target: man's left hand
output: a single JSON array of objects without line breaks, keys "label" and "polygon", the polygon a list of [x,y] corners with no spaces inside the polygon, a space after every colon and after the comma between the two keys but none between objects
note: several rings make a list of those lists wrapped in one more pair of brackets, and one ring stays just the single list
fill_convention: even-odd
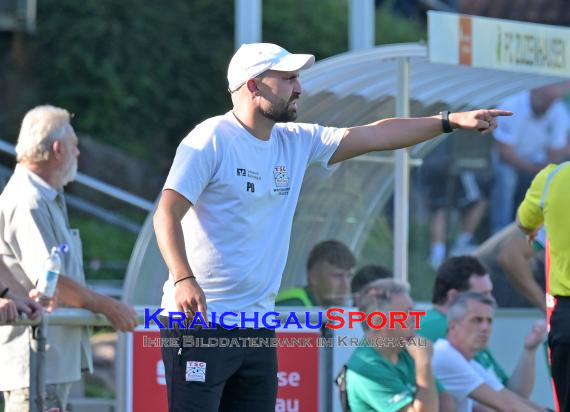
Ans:
[{"label": "man's left hand", "polygon": [[132,331],[137,325],[137,316],[135,310],[130,306],[110,297],[105,297],[104,303],[98,310],[105,315],[115,330],[125,332]]},{"label": "man's left hand", "polygon": [[14,297],[14,300],[17,302],[19,310],[23,312],[27,315],[29,319],[36,319],[42,312],[44,310],[50,313],[56,308],[57,304],[57,289],[53,298],[49,301],[49,305],[47,307],[43,307],[38,301],[43,294],[36,289],[32,289],[29,293],[29,298],[25,297],[18,298]]},{"label": "man's left hand", "polygon": [[534,351],[544,340],[546,336],[547,328],[546,322],[541,319],[535,322],[531,330],[525,339],[524,344],[524,349],[530,351]]},{"label": "man's left hand", "polygon": [[450,114],[449,118],[452,128],[457,128],[469,130],[476,130],[484,134],[491,133],[497,126],[497,122],[496,117],[501,116],[510,116],[514,114],[509,111],[494,109],[487,110],[478,110],[466,112],[455,112]]}]

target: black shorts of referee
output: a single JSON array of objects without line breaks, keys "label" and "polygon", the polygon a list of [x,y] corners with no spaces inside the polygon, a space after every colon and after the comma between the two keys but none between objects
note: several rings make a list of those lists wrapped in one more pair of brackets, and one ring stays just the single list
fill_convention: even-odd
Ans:
[{"label": "black shorts of referee", "polygon": [[[277,394],[277,355],[276,348],[269,345],[254,345],[242,344],[250,338],[260,338],[264,340],[270,340],[275,337],[275,331],[268,329],[224,329],[219,325],[215,328],[181,328],[175,322],[172,329],[160,329],[160,338],[177,338],[179,347],[161,347],[165,370],[169,412],[214,412],[221,411],[244,412],[248,411],[261,412],[274,412]],[[161,323],[168,326],[168,317],[160,316]],[[218,342],[212,346],[204,345],[213,342]],[[187,319],[184,324],[188,326],[189,322]]]},{"label": "black shorts of referee", "polygon": [[556,305],[552,313],[550,320],[550,330],[548,340],[550,350],[551,370],[554,383],[556,400],[558,404],[557,410],[561,412],[570,411],[570,297],[559,297],[556,297]]}]

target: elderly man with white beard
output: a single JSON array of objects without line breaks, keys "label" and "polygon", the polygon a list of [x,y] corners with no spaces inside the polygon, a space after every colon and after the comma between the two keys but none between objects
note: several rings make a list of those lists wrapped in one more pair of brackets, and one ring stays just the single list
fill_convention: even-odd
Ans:
[{"label": "elderly man with white beard", "polygon": [[[132,308],[114,299],[94,292],[86,287],[82,258],[82,248],[78,230],[70,227],[62,188],[75,178],[79,153],[77,137],[70,123],[70,115],[67,110],[47,105],[35,107],[28,112],[23,119],[16,149],[18,165],[0,197],[0,261],[19,283],[13,287],[20,287],[26,292],[34,288],[52,248],[64,243],[69,245],[70,251],[62,259],[61,275],[57,284],[58,305],[81,308],[104,314],[115,329],[122,331],[132,331],[136,325],[136,314]],[[46,356],[46,407],[65,409],[70,387],[73,382],[81,379],[81,371],[85,369],[92,370],[92,363],[88,329],[84,327],[50,326]],[[30,334],[26,326],[5,326],[0,328],[0,363],[2,370],[0,377],[0,390],[4,392],[6,412],[29,412],[29,386]]]}]

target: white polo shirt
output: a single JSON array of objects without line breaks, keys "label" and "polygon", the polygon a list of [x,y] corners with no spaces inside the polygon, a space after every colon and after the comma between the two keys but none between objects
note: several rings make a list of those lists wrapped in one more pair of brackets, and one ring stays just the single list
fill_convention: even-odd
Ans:
[{"label": "white polo shirt", "polygon": [[481,385],[485,384],[489,385],[492,389],[498,391],[502,390],[504,386],[499,380],[494,373],[486,369],[473,359],[469,360],[467,359],[445,339],[438,339],[434,344],[434,352],[432,360],[432,367],[434,375],[443,386],[448,393],[452,396],[457,404],[457,412],[472,412],[474,401],[469,397],[471,393]]},{"label": "white polo shirt", "polygon": [[[211,118],[198,125],[180,144],[164,187],[178,192],[194,204],[182,221],[186,252],[190,266],[206,296],[209,314],[215,311],[218,317],[225,312],[244,312],[249,319],[258,311],[261,315],[274,309],[274,303],[286,262],[293,218],[305,172],[310,164],[319,163],[326,168],[329,160],[337,148],[346,130],[310,124],[290,123],[279,123],[274,126],[269,141],[260,140],[252,135],[229,112],[222,116]],[[177,311],[173,281],[171,274],[163,287],[162,307],[169,311]],[[228,315],[224,318],[226,324],[240,321],[238,317]],[[249,328],[254,322],[247,322]]]},{"label": "white polo shirt", "polygon": [[543,116],[536,118],[531,108],[530,97],[530,91],[525,91],[509,97],[499,104],[498,108],[512,111],[514,116],[501,118],[497,128],[494,132],[495,139],[511,146],[519,156],[525,160],[538,164],[546,162],[548,149],[559,149],[565,146],[570,129],[570,116],[566,107],[563,102],[557,101],[553,103]]}]

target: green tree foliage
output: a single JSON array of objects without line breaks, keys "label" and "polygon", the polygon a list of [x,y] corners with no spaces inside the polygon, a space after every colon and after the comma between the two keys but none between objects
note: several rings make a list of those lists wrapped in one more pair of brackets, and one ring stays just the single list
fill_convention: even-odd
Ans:
[{"label": "green tree foliage", "polygon": [[[348,29],[349,9],[348,0],[263,0],[263,37],[264,41],[277,43],[294,52],[309,52],[315,55],[318,60],[341,53],[346,52],[348,48]],[[426,38],[425,27],[421,21],[408,19],[392,12],[395,0],[385,1],[381,7],[377,8],[375,18],[375,44],[386,44],[419,41]]]},{"label": "green tree foliage", "polygon": [[383,6],[377,9],[376,13],[375,26],[376,44],[386,44],[425,41],[427,36],[425,24],[422,20],[405,18],[399,14],[395,14],[393,10],[393,5],[396,0],[386,2]]},{"label": "green tree foliage", "polygon": [[77,113],[75,121],[78,130],[89,133],[104,141],[140,154],[159,152],[166,149],[170,152],[193,125],[229,106],[226,89],[225,69],[233,48],[233,1],[212,1],[204,0],[157,2],[146,0],[103,0],[80,2],[73,0],[43,0],[39,2],[37,35],[31,39],[40,85],[40,100],[53,102]]},{"label": "green tree foliage", "polygon": [[348,46],[348,0],[263,0],[263,41],[279,44],[293,52],[313,53],[318,60],[346,51]]},{"label": "green tree foliage", "polygon": [[[26,39],[28,87],[35,93],[22,93],[20,98],[28,100],[22,107],[48,102],[65,107],[77,114],[74,123],[78,130],[136,155],[152,159],[163,153],[169,159],[181,138],[194,126],[205,118],[226,111],[231,104],[226,88],[226,68],[234,46],[234,0],[181,0],[166,2],[143,0],[102,0],[81,2],[76,0],[40,0],[38,4],[38,31]],[[312,52],[320,59],[348,50],[348,0],[263,0],[263,41],[276,42],[295,52]],[[418,25],[393,16],[384,8],[377,11],[377,37],[382,43],[417,40],[422,35]]]}]

